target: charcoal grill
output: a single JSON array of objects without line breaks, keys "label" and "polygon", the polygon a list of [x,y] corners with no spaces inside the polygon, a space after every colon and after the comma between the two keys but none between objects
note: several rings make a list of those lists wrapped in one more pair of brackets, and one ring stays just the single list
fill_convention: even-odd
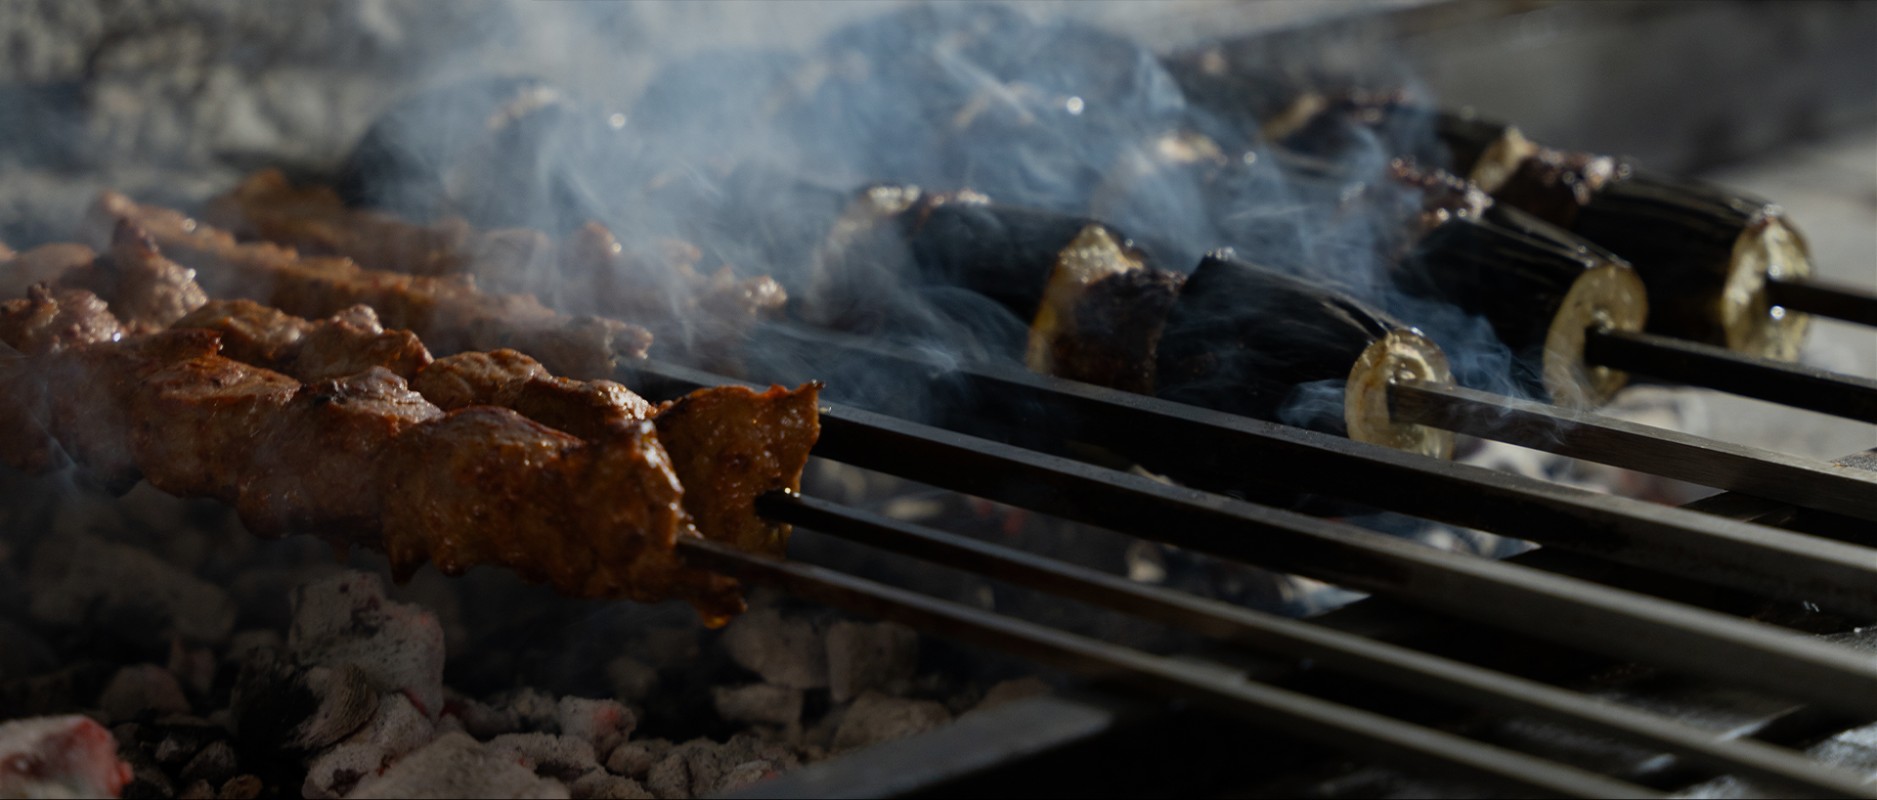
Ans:
[{"label": "charcoal grill", "polygon": [[[803,561],[773,561],[693,540],[682,543],[689,559],[810,600],[1030,658],[1088,679],[1078,690],[968,715],[950,727],[802,769],[744,791],[741,796],[866,796],[939,793],[1170,794],[1201,790],[1316,791],[1341,779],[1348,757],[1530,794],[1648,796],[1725,774],[1812,796],[1877,796],[1870,777],[1811,760],[1794,748],[1877,719],[1877,657],[1809,635],[1849,630],[1877,613],[1877,455],[1829,463],[1654,429],[1592,414],[1449,387],[1398,385],[1391,393],[1394,415],[1424,424],[1729,491],[1680,509],[1370,446],[1281,425],[1032,374],[1003,364],[958,362],[839,333],[776,325],[757,338],[889,375],[906,393],[943,399],[933,419],[918,422],[847,404],[824,407],[818,457],[1257,567],[1314,578],[1373,596],[1311,620],[1295,620],[1134,582],[1053,559],[810,496],[769,495],[758,511],[804,531],[1193,632],[1210,644],[1176,656],[1156,655],[902,589]],[[1416,66],[1440,96],[1470,101],[1589,150],[1631,152],[1667,170],[1691,170],[1870,116],[1872,49],[1846,22],[1874,22],[1871,6],[1810,5],[1772,26],[1763,7],[1607,7],[1532,20],[1533,2],[1443,2],[1229,41],[1181,55],[1183,62],[1358,51],[1409,32]],[[1594,102],[1613,126],[1513,85],[1486,85],[1480,58],[1586,59],[1614,43],[1637,48],[1669,29],[1688,39],[1786,45],[1700,53],[1735,78],[1714,92],[1678,94],[1685,108],[1653,111],[1640,85],[1603,87]],[[1588,358],[1655,379],[1745,394],[1795,407],[1877,422],[1877,383],[1644,334],[1593,334]],[[1586,676],[1653,668],[1791,700],[1784,709],[1722,734],[1585,692]],[[1258,502],[1305,495],[1498,533],[1544,547],[1503,561],[1433,550],[1327,518]],[[1622,742],[1643,755],[1603,770],[1493,735],[1492,722],[1531,719]],[[682,364],[647,362],[621,378],[654,400],[736,380]],[[1784,288],[1793,306],[1872,325],[1870,297]],[[1794,125],[1752,124],[1727,142],[1704,137],[1700,123],[1753,101]],[[1505,50],[1439,52],[1455,40],[1481,41],[1508,30],[1524,31]],[[1165,472],[1176,484],[1114,468],[1115,456]],[[750,379],[787,381],[802,378],[752,361]],[[1641,119],[1677,119],[1674,131],[1644,126]]]},{"label": "charcoal grill", "polygon": [[[1649,795],[1727,774],[1810,795],[1877,795],[1868,776],[1820,764],[1790,748],[1877,719],[1877,659],[1806,635],[1877,617],[1877,485],[1860,455],[1830,464],[1452,387],[1395,386],[1391,410],[1407,420],[1731,491],[1678,509],[1647,504],[987,364],[961,364],[838,334],[778,326],[763,337],[864,364],[903,381],[904,391],[949,399],[935,426],[841,405],[824,407],[819,457],[1368,593],[1375,598],[1304,623],[1153,587],[812,497],[769,496],[759,511],[803,529],[1203,634],[1217,647],[1175,658],[1144,653],[803,563],[770,561],[703,543],[687,543],[690,558],[801,597],[1015,653],[1094,679],[1090,692],[1023,702],[746,790],[741,796],[850,796],[967,791],[1166,793],[1231,785],[1226,764],[1286,765],[1299,753],[1337,753],[1543,795]],[[1587,359],[1656,379],[1726,391],[1863,421],[1877,421],[1877,383],[1646,334],[1592,334]],[[1556,683],[1630,662],[1794,699],[1793,707],[1725,735],[1558,687]],[[1546,548],[1501,562],[1423,548],[1328,520],[1233,498],[1268,496],[1273,486],[1535,541]],[[1454,731],[1481,712],[1539,719],[1673,756],[1603,773]],[[1450,6],[1260,37],[1195,54],[1309,50],[1427,24]],[[1799,286],[1781,296],[1818,313],[1866,323],[1871,297],[1855,287],[1809,295]],[[665,396],[730,379],[671,363],[639,367],[636,385]],[[1104,466],[1086,444],[1146,465],[1174,464],[1178,487]],[[1476,24],[1505,25],[1524,5],[1459,3]],[[1847,54],[1812,51],[1790,71],[1841,74]],[[1687,169],[1735,153],[1712,150],[1659,153],[1660,160]],[[1806,98],[1822,117],[1844,116],[1842,87]],[[1738,18],[1699,17],[1698,26],[1752,28],[1752,11]]]}]

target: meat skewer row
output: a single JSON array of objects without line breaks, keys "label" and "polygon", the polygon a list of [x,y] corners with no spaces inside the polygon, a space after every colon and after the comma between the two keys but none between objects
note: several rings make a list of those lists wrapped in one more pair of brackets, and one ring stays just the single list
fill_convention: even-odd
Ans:
[{"label": "meat skewer row", "polygon": [[[788,532],[753,517],[755,495],[795,487],[815,435],[814,387],[757,394],[734,386],[702,390],[657,410],[616,384],[558,380],[518,352],[460,354],[435,363],[408,332],[384,332],[363,308],[314,324],[245,301],[208,303],[180,320],[176,329],[129,337],[101,300],[85,289],[42,287],[0,309],[0,340],[22,355],[0,361],[7,461],[27,469],[45,469],[55,448],[120,486],[142,477],[169,493],[228,501],[258,535],[308,533],[385,550],[401,574],[429,559],[451,574],[481,563],[501,565],[575,595],[689,599],[710,619],[720,619],[738,608],[733,584],[682,567],[671,552],[677,535],[700,535],[692,517],[715,538],[754,550],[778,552]],[[365,369],[343,378],[305,382],[243,361],[271,362],[310,376]],[[386,366],[416,371],[410,384]],[[580,432],[578,436],[541,424],[547,419]],[[420,388],[444,400],[443,408],[425,400]],[[680,444],[675,458],[662,442]]]},{"label": "meat skewer row", "polygon": [[576,313],[600,313],[638,320],[660,336],[720,345],[781,308],[788,297],[777,282],[766,276],[739,278],[728,265],[706,274],[699,270],[701,251],[685,242],[665,239],[653,254],[629,253],[605,227],[591,221],[556,240],[542,231],[520,228],[479,231],[460,218],[448,217],[430,224],[413,223],[384,212],[346,208],[337,192],[321,186],[294,186],[278,170],[263,170],[209,203],[203,219],[244,239],[258,239],[293,248],[304,255],[348,257],[366,269],[396,271],[431,277],[470,275],[479,283],[500,291],[535,294],[552,307]]},{"label": "meat skewer row", "polygon": [[117,193],[105,192],[94,207],[92,223],[101,233],[123,220],[148,233],[168,256],[197,271],[198,278],[211,296],[248,298],[305,317],[323,317],[358,304],[372,307],[387,326],[413,331],[431,347],[443,353],[511,348],[527,352],[560,375],[588,378],[608,377],[623,363],[643,358],[652,336],[645,329],[609,318],[563,315],[548,308],[531,296],[481,291],[468,276],[430,277],[367,269],[346,258],[300,257],[296,251],[267,243],[239,243],[233,236],[174,211],[136,203]]},{"label": "meat skewer row", "polygon": [[1651,293],[1650,332],[1726,347],[1745,354],[1785,360],[1797,359],[1810,319],[1779,304],[1780,284],[1801,283],[1814,272],[1805,238],[1776,204],[1735,191],[1649,172],[1612,157],[1548,148],[1530,141],[1513,125],[1421,107],[1385,97],[1317,102],[1320,111],[1293,130],[1270,131],[1285,146],[1309,148],[1324,129],[1355,124],[1434,133],[1435,152],[1409,153],[1432,163],[1448,163],[1453,172],[1476,183],[1497,201],[1577,234],[1631,262]]}]

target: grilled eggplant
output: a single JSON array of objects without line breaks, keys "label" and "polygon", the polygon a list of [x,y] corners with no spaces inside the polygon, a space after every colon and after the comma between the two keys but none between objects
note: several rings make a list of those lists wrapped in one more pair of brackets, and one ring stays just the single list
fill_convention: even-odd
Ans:
[{"label": "grilled eggplant", "polygon": [[1430,427],[1393,422],[1388,409],[1388,386],[1401,381],[1451,382],[1451,371],[1441,350],[1417,331],[1346,295],[1252,264],[1228,250],[1209,254],[1189,277],[1169,316],[1157,350],[1158,394],[1167,399],[1310,427],[1362,441],[1441,458],[1452,456],[1453,434]]},{"label": "grilled eggplant", "polygon": [[1402,258],[1396,282],[1411,293],[1438,297],[1471,314],[1484,317],[1526,368],[1519,374],[1528,390],[1564,406],[1589,407],[1604,403],[1628,380],[1622,372],[1584,363],[1583,352],[1587,329],[1641,330],[1648,310],[1643,282],[1627,264],[1595,248],[1576,246],[1576,238],[1527,214],[1496,205],[1480,216],[1453,216],[1432,229]]}]

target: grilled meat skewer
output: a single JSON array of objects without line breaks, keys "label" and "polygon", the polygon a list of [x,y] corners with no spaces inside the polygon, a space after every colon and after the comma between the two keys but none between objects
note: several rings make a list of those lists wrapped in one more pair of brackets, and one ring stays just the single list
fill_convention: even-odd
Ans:
[{"label": "grilled meat skewer", "polygon": [[643,358],[652,336],[645,329],[609,318],[563,315],[548,308],[531,296],[480,291],[473,279],[460,276],[439,278],[369,270],[346,258],[302,258],[293,250],[266,243],[238,243],[231,235],[171,210],[138,204],[123,196],[106,191],[93,210],[94,221],[102,227],[124,220],[149,233],[167,256],[195,270],[208,293],[221,297],[247,297],[301,316],[322,317],[356,305],[371,306],[386,326],[411,330],[437,351],[447,353],[512,347],[529,353],[563,375],[600,378],[612,374],[621,362]]},{"label": "grilled meat skewer", "polygon": [[[717,538],[753,550],[779,553],[788,529],[754,517],[756,495],[795,487],[815,435],[815,387],[757,393],[733,386],[701,390],[657,409],[615,383],[559,379],[513,350],[490,355],[528,368],[489,397],[448,396],[477,372],[468,353],[435,362],[409,332],[384,331],[366,307],[313,323],[246,301],[210,302],[179,318],[173,330],[128,337],[102,301],[85,289],[39,286],[27,298],[0,305],[0,340],[20,355],[0,361],[1,457],[19,467],[44,470],[61,450],[117,486],[143,478],[171,494],[216,498],[236,506],[252,531],[269,536],[303,533],[384,549],[405,574],[428,558],[451,574],[483,562],[502,565],[576,595],[688,598],[713,620],[735,612],[735,589],[720,578],[681,571],[671,552],[675,535],[696,535],[692,514]],[[166,296],[155,284],[124,282],[121,296],[134,308],[141,297]],[[147,238],[123,225],[110,255],[120,258]],[[310,378],[304,381],[243,361],[279,366]],[[455,477],[439,476],[437,464],[462,464]],[[430,387],[449,407],[429,403],[419,387]],[[183,271],[149,249],[141,258]],[[683,442],[678,454],[667,452],[661,440]],[[221,353],[224,336],[238,359]],[[326,381],[310,379],[360,369]]]}]

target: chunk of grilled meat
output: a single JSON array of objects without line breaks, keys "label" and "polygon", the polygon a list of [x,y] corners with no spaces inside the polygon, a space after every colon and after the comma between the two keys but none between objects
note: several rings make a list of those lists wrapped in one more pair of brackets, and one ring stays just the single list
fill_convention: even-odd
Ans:
[{"label": "chunk of grilled meat", "polygon": [[643,358],[652,336],[645,329],[612,319],[559,314],[527,295],[484,292],[467,275],[442,278],[369,270],[348,259],[300,257],[296,251],[264,243],[238,243],[231,235],[168,209],[137,204],[123,196],[106,192],[93,210],[99,225],[127,219],[151,234],[165,253],[196,270],[204,286],[215,296],[253,299],[303,317],[324,317],[359,304],[373,307],[386,327],[411,330],[436,352],[451,353],[512,347],[529,353],[561,374],[577,377],[609,376],[622,361]]},{"label": "chunk of grilled meat", "polygon": [[810,383],[791,391],[776,385],[761,393],[731,385],[701,389],[662,406],[654,420],[660,437],[674,454],[674,468],[688,490],[687,507],[712,537],[746,550],[781,555],[791,528],[762,519],[755,512],[755,499],[774,490],[797,491],[809,453],[819,435],[818,401],[819,384]]},{"label": "chunk of grilled meat", "polygon": [[615,382],[603,380],[583,381],[552,376],[538,362],[512,350],[500,350],[489,353],[465,353],[447,357],[426,367],[412,385],[439,406],[451,410],[476,405],[493,405],[512,409],[533,420],[582,438],[592,438],[650,417],[655,409],[648,401]]},{"label": "chunk of grilled meat", "polygon": [[297,380],[310,383],[346,377],[373,368],[382,368],[408,381],[433,360],[420,339],[409,331],[385,329],[369,306],[352,306],[324,320],[308,321],[248,300],[215,300],[177,321],[173,327],[210,329],[223,333],[224,351],[229,357],[290,375]]},{"label": "chunk of grilled meat", "polygon": [[33,368],[38,358],[90,343],[115,341],[122,335],[119,324],[104,302],[88,291],[73,289],[54,290],[41,283],[29,289],[26,298],[0,302],[0,341],[8,345],[6,355],[0,358],[0,407],[9,411],[0,417],[0,459],[24,469],[36,471],[51,468],[61,456],[50,432],[50,413],[43,382]]},{"label": "chunk of grilled meat", "polygon": [[90,262],[65,271],[58,279],[59,285],[89,290],[105,300],[130,334],[160,331],[202,305],[208,299],[195,279],[194,271],[165,258],[150,235],[127,221],[121,221],[114,227],[108,251]]}]

